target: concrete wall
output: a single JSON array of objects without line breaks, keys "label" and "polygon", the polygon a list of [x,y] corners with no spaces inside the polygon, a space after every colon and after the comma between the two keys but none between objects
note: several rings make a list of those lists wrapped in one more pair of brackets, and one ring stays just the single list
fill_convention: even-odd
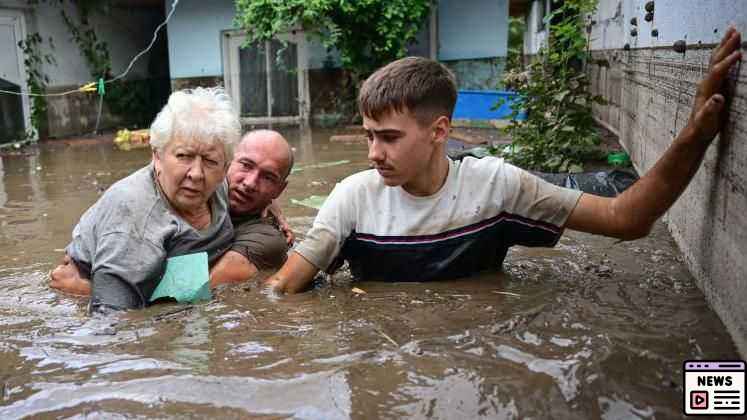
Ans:
[{"label": "concrete wall", "polygon": [[[180,0],[168,27],[170,73],[172,79],[214,76],[222,76],[222,61],[220,37],[221,31],[234,28],[233,21],[236,12],[234,0],[215,0],[208,2],[197,0]],[[167,1],[167,14],[171,7],[171,2]]]},{"label": "concrete wall", "polygon": [[[656,0],[653,22],[645,22],[644,0],[601,0],[592,31],[594,62],[591,66],[592,85],[595,92],[604,95],[610,102],[608,106],[595,106],[594,111],[596,117],[619,134],[621,142],[630,154],[639,172],[644,172],[652,166],[687,122],[696,85],[706,70],[711,50],[729,23],[733,23],[743,34],[747,34],[747,8],[741,1],[723,0],[695,0],[685,3],[678,0]],[[730,76],[729,84],[733,97],[726,129],[709,149],[702,166],[683,195],[666,215],[666,221],[690,268],[707,298],[730,332],[743,355],[747,354],[747,254],[747,122],[744,115],[747,110],[747,73],[741,68]],[[673,41],[686,40],[690,47],[683,55],[670,49]],[[637,35],[632,37],[630,19],[637,17]],[[658,29],[658,38],[651,35],[652,29]],[[627,43],[631,50],[622,49]]]},{"label": "concrete wall", "polygon": [[[57,60],[56,65],[44,64],[43,71],[50,76],[50,86],[78,85],[91,80],[91,75],[81,54],[61,16],[61,10],[65,10],[70,17],[77,18],[77,13],[74,6],[66,2],[61,5],[56,2],[41,2],[36,6],[29,6],[27,1],[11,0],[0,0],[0,9],[16,10],[24,13],[27,34],[38,33],[44,39],[41,54],[52,53]],[[113,8],[110,15],[92,14],[91,21],[100,39],[108,44],[111,55],[113,70],[117,72],[124,70],[133,55],[150,42],[152,30],[158,24],[159,14],[148,8]],[[146,54],[133,68],[131,73],[134,78],[145,77],[148,73],[148,58]],[[53,40],[54,48],[48,42],[50,36]]]},{"label": "concrete wall", "polygon": [[531,5],[529,13],[527,17],[527,27],[524,38],[524,46],[523,50],[525,55],[536,55],[541,47],[546,42],[547,34],[547,30],[545,26],[542,22],[543,16],[542,10],[549,12],[550,8],[550,0],[534,0]]},{"label": "concrete wall", "polygon": [[[151,39],[153,30],[158,23],[159,14],[149,9],[127,8],[113,8],[110,15],[93,14],[90,20],[100,40],[107,43],[110,52],[113,73],[117,74],[125,69],[134,55],[147,46]],[[41,4],[35,8],[35,14],[37,30],[44,40],[50,37],[54,40],[54,50],[50,50],[57,59],[57,65],[47,65],[45,70],[50,76],[52,86],[60,86],[79,85],[92,79],[90,71],[61,16],[61,7],[65,9],[66,13],[74,19],[78,18],[75,6],[65,2],[62,6]],[[146,55],[135,64],[130,72],[131,78],[135,79],[148,77],[148,56]]]},{"label": "concrete wall", "polygon": [[438,42],[437,57],[456,73],[459,89],[480,90],[493,90],[497,88],[504,70],[508,39],[508,0],[472,0],[467,2],[456,0],[439,0],[438,5],[437,34]]},{"label": "concrete wall", "polygon": [[505,57],[507,53],[508,27],[508,0],[439,0],[438,5],[438,59],[445,61],[499,57]]},{"label": "concrete wall", "polygon": [[[31,7],[26,1],[12,0],[0,0],[0,9],[15,10],[23,13],[27,35],[38,32],[43,40],[40,51],[41,55],[51,54],[56,60],[55,64],[44,64],[42,70],[49,78],[48,93],[56,93],[74,89],[94,79],[78,47],[72,39],[70,33],[61,16],[61,9],[77,21],[77,11],[71,3],[43,2]],[[163,17],[161,11],[142,7],[113,7],[110,14],[92,14],[90,20],[100,40],[107,43],[111,57],[113,74],[118,74],[125,70],[131,59],[150,42],[154,29]],[[98,105],[96,94],[47,97],[48,116],[45,136],[58,137],[87,133],[94,130]],[[138,61],[127,76],[128,81],[161,76],[168,71],[167,57],[155,61],[150,54],[145,54]],[[112,116],[105,107],[101,128],[115,127],[120,121]],[[161,66],[157,61],[166,61]]]},{"label": "concrete wall", "polygon": [[465,60],[443,61],[446,66],[450,68],[455,75],[457,80],[459,90],[497,90],[501,82],[506,63],[506,57],[496,57],[494,58],[473,59]]}]

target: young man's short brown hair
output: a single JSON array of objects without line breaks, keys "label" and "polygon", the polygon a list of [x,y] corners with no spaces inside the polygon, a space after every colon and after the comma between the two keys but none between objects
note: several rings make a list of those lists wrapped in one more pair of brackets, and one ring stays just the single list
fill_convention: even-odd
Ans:
[{"label": "young man's short brown hair", "polygon": [[377,70],[362,85],[358,99],[359,111],[364,116],[376,120],[392,111],[401,112],[407,110],[412,113],[419,124],[426,125],[431,123],[440,116],[446,116],[451,120],[457,96],[457,88],[454,74],[444,65],[436,61],[420,57],[407,57],[393,62]]}]

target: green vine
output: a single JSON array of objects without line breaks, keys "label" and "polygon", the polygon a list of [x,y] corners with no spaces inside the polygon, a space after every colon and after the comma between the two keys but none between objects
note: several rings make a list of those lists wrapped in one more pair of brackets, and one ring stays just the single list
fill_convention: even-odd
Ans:
[{"label": "green vine", "polygon": [[527,26],[523,17],[519,18],[509,16],[508,21],[508,39],[507,58],[505,70],[509,71],[521,68],[523,55],[524,34],[526,30]]},{"label": "green vine", "polygon": [[[106,92],[104,100],[111,112],[123,118],[125,124],[132,126],[140,126],[148,124],[158,111],[158,101],[148,81],[129,81],[117,80],[106,84]],[[78,22],[61,9],[61,15],[74,41],[78,46],[94,81],[100,79],[109,80],[113,77],[111,57],[108,44],[104,41],[100,40],[93,26],[89,20],[89,14],[96,10],[90,0],[85,7],[78,5]],[[108,13],[108,8],[100,9],[99,13]]]},{"label": "green vine", "polygon": [[94,78],[108,78],[111,73],[111,62],[110,55],[107,43],[99,40],[94,29],[88,22],[87,14],[81,13],[80,23],[78,24],[63,10],[61,10],[61,16],[69,31],[73,40],[78,46],[89,68],[89,70]]},{"label": "green vine", "polygon": [[[27,85],[27,91],[35,95],[40,95],[46,93],[46,88],[50,81],[48,75],[44,73],[43,68],[44,64],[53,65],[57,64],[53,55],[49,53],[45,54],[41,53],[43,41],[42,37],[38,33],[34,33],[27,36],[25,39],[18,42],[18,47],[23,51]],[[29,138],[33,138],[40,133],[46,122],[47,108],[47,104],[44,96],[31,96],[30,99],[30,118],[32,129],[31,133],[25,133],[25,137]],[[50,46],[50,50],[54,50],[54,46],[51,36],[48,40]]]},{"label": "green vine", "polygon": [[504,78],[504,85],[520,94],[523,100],[512,103],[513,118],[525,111],[527,115],[526,121],[512,121],[507,130],[513,140],[512,145],[499,153],[519,166],[538,170],[564,172],[582,172],[584,161],[600,157],[600,139],[592,116],[591,107],[593,103],[604,103],[603,97],[592,95],[589,90],[589,81],[584,67],[589,57],[584,17],[596,10],[597,0],[565,0],[558,8],[546,16],[545,22],[550,27],[547,45],[541,48],[535,61],[523,72],[519,69],[507,72]]},{"label": "green vine", "polygon": [[342,66],[353,74],[356,79],[362,80],[379,67],[404,55],[408,44],[412,42],[425,22],[431,8],[431,0],[236,0],[236,24],[247,31],[250,42],[269,40],[281,33],[288,32],[296,28],[302,28],[311,32],[318,36],[327,48],[334,48],[339,52]]}]

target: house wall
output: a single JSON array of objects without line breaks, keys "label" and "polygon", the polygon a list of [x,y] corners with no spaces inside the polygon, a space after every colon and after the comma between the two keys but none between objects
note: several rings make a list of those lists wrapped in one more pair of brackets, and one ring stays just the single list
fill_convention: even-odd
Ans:
[{"label": "house wall", "polygon": [[[27,86],[23,52],[18,46],[18,42],[25,38],[26,31],[24,15],[22,11],[4,8],[0,8],[0,57],[4,57],[0,62],[0,89],[19,93]],[[0,94],[0,144],[13,142],[25,137],[30,125],[30,101],[28,96],[20,96],[9,94]]]},{"label": "house wall", "polygon": [[[168,31],[170,74],[172,79],[210,77],[223,77],[220,35],[221,31],[234,28],[233,21],[236,12],[234,0],[215,0],[207,2],[200,0],[180,0],[176,10],[167,27]],[[171,8],[171,2],[167,2],[167,14]]]},{"label": "house wall", "polygon": [[492,90],[497,88],[505,66],[508,40],[508,0],[471,0],[467,2],[458,0],[439,0],[438,5],[438,59],[446,64],[456,75],[460,89],[481,90]]},{"label": "house wall", "polygon": [[438,4],[438,36],[439,42],[438,59],[444,61],[500,57],[505,57],[507,53],[508,25],[508,0],[471,0],[466,2],[462,0],[440,0]]},{"label": "house wall", "polygon": [[[45,46],[57,59],[56,65],[45,65],[45,71],[50,77],[50,86],[65,86],[78,85],[91,81],[92,77],[89,69],[61,16],[61,9],[64,8],[67,14],[77,20],[77,12],[74,6],[65,2],[62,6],[41,4],[35,9],[36,30],[45,40],[51,37],[54,41],[54,49],[50,49],[45,42]],[[117,74],[125,69],[133,56],[150,42],[153,30],[157,24],[158,14],[146,9],[125,9],[115,8],[109,16],[95,14],[90,17],[99,39],[107,43],[110,52],[113,72]],[[129,74],[134,78],[145,78],[148,74],[148,56],[136,62]]]},{"label": "house wall", "polygon": [[[49,78],[48,93],[56,93],[71,90],[94,80],[77,44],[71,39],[71,35],[61,16],[61,9],[77,20],[77,12],[74,6],[67,2],[60,4],[56,2],[41,3],[32,7],[25,1],[2,0],[0,4],[0,9],[18,10],[24,13],[27,34],[38,33],[44,41],[39,51],[40,55],[52,54],[57,63],[43,65],[42,70]],[[145,8],[113,8],[109,15],[93,14],[90,20],[100,40],[108,44],[114,74],[118,74],[126,68],[132,58],[150,42],[153,31],[162,18],[161,11]],[[48,116],[43,137],[60,137],[91,132],[95,127],[98,102],[95,94],[75,94],[47,98]],[[150,55],[146,54],[134,65],[127,78],[136,80],[156,76],[168,71],[168,67],[152,62]],[[100,128],[104,129],[114,127],[120,122],[105,107]]]},{"label": "house wall", "polygon": [[[467,3],[454,0],[440,0],[438,4],[437,35],[433,38],[438,40],[437,57],[456,72],[461,89],[496,89],[503,72],[507,50],[508,26],[508,0],[471,0]],[[234,29],[235,4],[233,0],[219,0],[208,2],[193,0],[181,0],[168,26],[171,85],[173,89],[221,83],[223,76],[221,43],[220,36],[222,31]],[[335,51],[329,51],[318,41],[312,40],[307,44],[312,112],[332,113],[336,103],[329,99],[340,95],[328,95],[323,89],[339,91],[343,85],[334,82],[344,81],[339,69],[339,54]],[[410,48],[410,53],[428,55],[431,38],[427,27],[418,36],[420,43]]]},{"label": "house wall", "polygon": [[[593,91],[602,95],[610,102],[607,106],[594,106],[595,117],[618,133],[622,144],[628,150],[637,169],[642,173],[650,169],[687,122],[696,84],[705,72],[711,51],[730,22],[747,35],[747,9],[741,1],[723,0],[695,0],[684,3],[679,0],[656,0],[653,22],[645,22],[644,0],[601,0],[591,33],[593,61],[590,70]],[[747,353],[747,269],[747,145],[747,120],[743,117],[747,109],[747,75],[742,67],[733,72],[728,83],[733,96],[727,125],[722,134],[709,149],[702,166],[687,189],[665,217],[670,230],[707,299],[723,321],[743,355]],[[673,42],[687,39],[688,49],[683,55],[672,50]],[[637,17],[637,36],[630,35],[632,17]],[[658,38],[651,35],[652,29],[658,29]],[[626,43],[630,50],[623,49]]]},{"label": "house wall", "polygon": [[[234,20],[236,12],[234,0],[217,0],[206,2],[199,0],[180,0],[168,26],[170,72],[173,86],[192,86],[223,81],[223,76],[221,42],[220,37],[222,31],[235,29]],[[337,54],[327,52],[320,42],[311,42],[309,46],[309,68],[314,69],[324,68],[326,60],[336,64],[340,63]],[[171,10],[171,2],[167,3],[167,9]]]},{"label": "house wall", "polygon": [[541,22],[542,22],[542,17],[543,3],[544,5],[544,10],[549,11],[550,9],[550,0],[534,0],[531,5],[529,13],[527,17],[527,26],[524,38],[524,46],[523,50],[525,55],[536,55],[541,47],[546,41],[547,35],[547,31]]}]

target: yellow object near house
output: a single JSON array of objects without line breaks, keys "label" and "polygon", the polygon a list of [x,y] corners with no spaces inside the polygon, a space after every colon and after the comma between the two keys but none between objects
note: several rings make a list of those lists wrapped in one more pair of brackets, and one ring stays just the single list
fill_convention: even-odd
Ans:
[{"label": "yellow object near house", "polygon": [[144,129],[132,131],[125,129],[118,131],[114,141],[116,147],[121,150],[127,151],[134,149],[148,147],[150,138],[149,129]]}]

